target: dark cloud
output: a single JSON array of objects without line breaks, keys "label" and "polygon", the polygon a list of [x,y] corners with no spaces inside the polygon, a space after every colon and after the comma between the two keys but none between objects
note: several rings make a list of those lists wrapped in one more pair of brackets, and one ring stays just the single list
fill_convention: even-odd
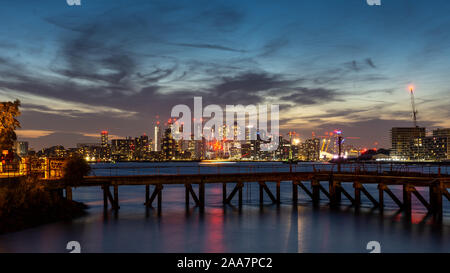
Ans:
[{"label": "dark cloud", "polygon": [[343,101],[340,94],[335,90],[320,88],[314,88],[298,87],[300,88],[295,88],[294,92],[288,95],[282,96],[281,95],[280,100],[293,103],[297,105],[310,105],[328,103],[334,101]]},{"label": "dark cloud", "polygon": [[262,49],[262,53],[258,56],[262,57],[266,57],[270,56],[274,54],[287,45],[288,45],[289,41],[286,37],[277,37],[277,38],[270,41],[266,44],[264,46]]},{"label": "dark cloud", "polygon": [[244,53],[247,52],[246,50],[236,49],[229,47],[219,45],[211,44],[200,44],[182,43],[170,43],[168,44],[173,45],[185,47],[190,47],[194,48],[207,49],[220,50],[227,51]]},{"label": "dark cloud", "polygon": [[367,58],[363,61],[360,61],[354,60],[350,62],[344,63],[344,65],[342,66],[346,67],[344,68],[350,71],[359,72],[365,70],[369,68],[374,69],[376,68],[376,66],[371,58]]},{"label": "dark cloud", "polygon": [[372,60],[371,58],[368,58],[365,60],[368,65],[373,68],[376,68],[376,66]]},{"label": "dark cloud", "polygon": [[220,102],[223,104],[256,104],[263,101],[265,93],[274,89],[278,89],[287,87],[291,87],[302,81],[298,79],[292,80],[286,79],[281,75],[266,73],[268,72],[245,72],[234,76],[221,78],[219,83],[214,86],[210,91],[209,97],[213,100]]}]

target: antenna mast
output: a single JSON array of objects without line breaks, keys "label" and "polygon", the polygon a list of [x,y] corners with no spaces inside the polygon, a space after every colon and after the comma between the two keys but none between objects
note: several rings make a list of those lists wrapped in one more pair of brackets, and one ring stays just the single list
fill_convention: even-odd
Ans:
[{"label": "antenna mast", "polygon": [[415,105],[414,92],[413,87],[410,87],[410,91],[411,99],[412,109],[413,117],[414,127],[418,127],[417,124],[417,111]]}]

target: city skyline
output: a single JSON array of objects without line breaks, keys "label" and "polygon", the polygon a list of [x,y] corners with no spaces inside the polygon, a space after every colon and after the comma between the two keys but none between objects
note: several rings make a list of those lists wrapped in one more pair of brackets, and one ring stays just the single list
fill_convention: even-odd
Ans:
[{"label": "city skyline", "polygon": [[[450,23],[445,11],[450,9],[450,4],[444,1],[426,2],[390,1],[378,6],[369,6],[363,1],[282,1],[276,6],[271,1],[246,2],[230,1],[137,1],[130,4],[125,1],[84,1],[81,7],[68,6],[64,1],[42,1],[36,6],[19,0],[1,9],[0,15],[10,23],[0,28],[0,35],[9,38],[0,40],[0,101],[20,99],[23,105],[19,138],[37,150],[59,144],[70,147],[80,143],[97,141],[101,130],[109,130],[111,139],[146,134],[152,137],[155,115],[168,120],[171,107],[178,104],[190,104],[194,96],[203,95],[206,104],[241,104],[280,103],[280,130],[285,134],[290,130],[296,130],[303,140],[338,128],[347,136],[360,138],[352,140],[355,144],[369,147],[390,148],[389,131],[392,127],[412,127],[412,120],[408,89],[409,84],[415,85],[419,126],[431,129],[450,127],[449,96],[447,71],[450,67],[450,36],[444,31]],[[22,18],[26,18],[27,29],[22,27]]]}]

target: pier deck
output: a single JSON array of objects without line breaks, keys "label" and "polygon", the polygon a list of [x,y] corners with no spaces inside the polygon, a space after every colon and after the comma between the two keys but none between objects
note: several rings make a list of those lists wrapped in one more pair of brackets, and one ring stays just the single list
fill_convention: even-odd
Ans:
[{"label": "pier deck", "polygon": [[[207,174],[160,174],[116,176],[91,176],[85,177],[83,182],[76,187],[101,187],[103,191],[104,207],[106,211],[111,204],[112,210],[120,210],[119,199],[119,186],[145,186],[145,206],[152,207],[155,202],[159,213],[161,213],[163,192],[166,185],[185,185],[185,193],[186,207],[190,206],[190,197],[202,211],[205,206],[205,187],[209,184],[222,184],[223,201],[224,205],[230,204],[235,198],[240,208],[243,202],[243,191],[244,183],[256,183],[259,187],[259,195],[260,203],[263,204],[265,198],[278,205],[281,203],[280,184],[290,183],[292,187],[292,204],[297,204],[299,191],[303,191],[306,195],[310,197],[314,206],[318,206],[321,199],[321,192],[328,200],[330,206],[339,206],[343,197],[348,199],[354,207],[359,208],[361,204],[361,196],[365,195],[370,201],[374,207],[383,210],[385,197],[390,197],[407,216],[411,214],[412,195],[414,195],[427,210],[438,217],[442,217],[443,209],[443,197],[450,200],[450,194],[447,189],[450,188],[450,176],[437,174],[411,174],[367,172],[341,172],[317,171],[313,172],[270,172]],[[67,198],[72,199],[72,186],[67,186],[59,180],[49,180],[48,184],[51,189],[65,190]],[[364,186],[369,184],[376,184],[378,189],[378,196],[371,195]],[[396,196],[389,188],[394,185],[403,187],[402,196]],[[427,188],[429,193],[426,198],[417,188]],[[271,191],[266,183],[276,183],[275,192]],[[349,191],[342,186],[351,183],[353,190]],[[196,193],[192,185],[199,185]],[[228,192],[227,185],[232,186]],[[112,194],[110,188],[114,189]]]}]

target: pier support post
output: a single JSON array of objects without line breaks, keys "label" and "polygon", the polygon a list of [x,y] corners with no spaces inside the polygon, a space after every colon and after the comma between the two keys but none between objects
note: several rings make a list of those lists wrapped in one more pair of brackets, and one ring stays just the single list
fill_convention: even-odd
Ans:
[{"label": "pier support post", "polygon": [[[292,181],[292,194],[293,204],[296,205],[298,204],[298,182],[296,181]],[[261,192],[261,189],[260,190]]]},{"label": "pier support post", "polygon": [[329,185],[329,189],[330,205],[331,207],[335,207],[338,206],[341,200],[341,191],[339,186],[339,182],[335,181],[334,180],[332,176],[330,176]]},{"label": "pier support post", "polygon": [[147,204],[149,202],[150,196],[150,187],[149,185],[145,185],[145,203],[143,204]]},{"label": "pier support post", "polygon": [[434,185],[430,185],[429,188],[429,197],[430,207],[433,213],[437,212],[436,211],[436,207],[435,192]]},{"label": "pier support post", "polygon": [[106,211],[108,208],[108,194],[107,187],[110,187],[108,186],[104,185],[102,186],[103,192],[103,200],[104,210]]},{"label": "pier support post", "polygon": [[189,208],[190,199],[189,195],[190,195],[189,187],[188,184],[185,184],[185,204],[186,208]]},{"label": "pier support post", "polygon": [[199,206],[201,211],[203,211],[205,206],[205,186],[204,182],[200,182],[199,185]]},{"label": "pier support post", "polygon": [[446,190],[447,189],[442,189],[440,184],[439,182],[437,183],[433,183],[433,184],[430,188],[430,205],[431,209],[434,213],[434,215],[440,219],[442,218],[443,213],[443,209],[442,205],[443,205],[442,201],[442,197],[443,193],[442,190]]},{"label": "pier support post", "polygon": [[72,187],[68,186],[67,186],[65,190],[66,192],[66,199],[71,201],[72,199]]},{"label": "pier support post", "polygon": [[238,191],[239,197],[239,208],[242,208],[243,198],[243,183],[239,183],[239,193]]},{"label": "pier support post", "polygon": [[379,201],[378,199],[379,207],[380,211],[384,211],[384,191],[385,185],[380,183],[378,186],[379,196]]},{"label": "pier support post", "polygon": [[[442,190],[443,190],[441,186],[438,186],[436,190],[436,214],[439,219],[442,219],[443,213],[443,209],[442,194]],[[445,188],[444,190],[446,190]]]},{"label": "pier support post", "polygon": [[408,184],[404,184],[403,187],[403,201],[404,211],[406,216],[411,216],[412,208],[411,190]]},{"label": "pier support post", "polygon": [[361,204],[361,184],[359,182],[355,182],[353,183],[354,191],[354,204],[356,208],[359,208]]},{"label": "pier support post", "polygon": [[113,186],[114,190],[114,200],[113,209],[117,211],[120,208],[119,203],[118,186],[119,185],[115,185]]},{"label": "pier support post", "polygon": [[227,192],[227,185],[228,184],[224,183],[222,185],[222,190],[223,204],[226,204]]},{"label": "pier support post", "polygon": [[320,202],[320,181],[316,180],[313,180],[311,181],[313,205],[316,206],[318,206]]},{"label": "pier support post", "polygon": [[277,205],[280,205],[281,201],[281,189],[280,187],[281,181],[277,181],[276,184],[276,201]]},{"label": "pier support post", "polygon": [[341,188],[340,183],[339,181],[334,181],[333,179],[333,184],[335,191],[335,198],[336,204],[340,204],[341,202],[342,196],[342,192]]},{"label": "pier support post", "polygon": [[162,184],[157,186],[159,188],[157,198],[158,206],[157,210],[158,208],[158,215],[161,215],[162,207],[162,192],[163,186]]},{"label": "pier support post", "polygon": [[264,201],[264,192],[263,183],[265,182],[259,182],[259,201],[260,205],[262,205]]}]

